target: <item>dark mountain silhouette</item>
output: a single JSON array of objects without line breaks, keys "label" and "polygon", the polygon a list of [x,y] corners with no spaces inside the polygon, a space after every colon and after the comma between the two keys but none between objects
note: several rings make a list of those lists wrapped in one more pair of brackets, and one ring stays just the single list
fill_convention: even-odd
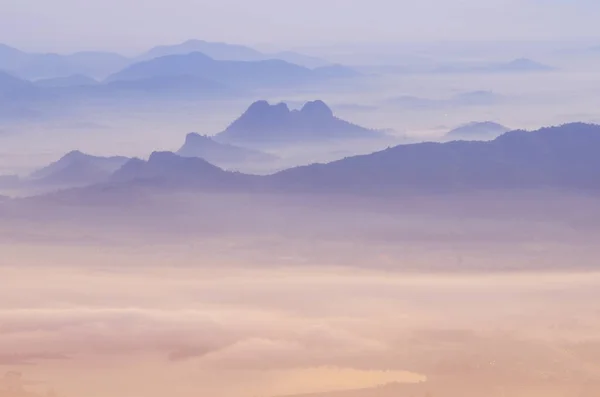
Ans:
[{"label": "dark mountain silhouette", "polygon": [[450,131],[446,134],[445,138],[451,140],[489,140],[494,139],[506,132],[508,132],[510,129],[500,124],[489,121],[483,122],[472,122],[458,127]]},{"label": "dark mountain silhouette", "polygon": [[38,80],[34,82],[34,85],[39,87],[50,88],[78,87],[87,86],[93,86],[99,84],[97,81],[90,77],[81,74],[78,74],[65,77],[59,77],[55,78]]},{"label": "dark mountain silhouette", "polygon": [[286,51],[270,54],[266,54],[249,47],[245,46],[225,43],[211,42],[200,40],[189,40],[182,43],[174,45],[164,45],[155,47],[136,58],[136,61],[145,61],[165,56],[176,55],[185,55],[194,52],[200,52],[216,60],[243,61],[256,61],[277,59],[309,68],[314,68],[328,65],[329,63],[319,58],[308,56],[291,51]]},{"label": "dark mountain silhouette", "polygon": [[306,103],[300,110],[290,110],[284,102],[272,106],[266,101],[258,101],[252,104],[247,110],[224,131],[214,136],[217,141],[244,144],[263,144],[306,143],[342,139],[370,139],[382,137],[382,133],[364,128],[335,117],[332,111],[324,102],[318,100]]},{"label": "dark mountain silhouette", "polygon": [[438,191],[467,189],[510,189],[559,188],[600,189],[600,156],[596,155],[600,147],[600,126],[578,123],[556,127],[546,128],[534,132],[520,131],[508,132],[490,142],[477,142],[457,141],[445,143],[424,143],[398,146],[369,155],[352,157],[327,164],[318,164],[286,170],[272,176],[278,188],[318,191],[334,191],[377,192],[411,190]]},{"label": "dark mountain silhouette", "polygon": [[107,180],[110,176],[113,173],[129,160],[129,158],[120,156],[106,157],[93,156],[77,151],[71,151],[55,162],[43,168],[32,173],[29,179],[33,182],[40,184],[46,184],[66,186],[85,185],[97,183]]},{"label": "dark mountain silhouette", "polygon": [[218,142],[207,136],[195,133],[191,133],[186,136],[184,145],[176,153],[183,157],[199,157],[213,164],[226,167],[239,164],[276,161],[279,157],[263,152]]},{"label": "dark mountain silhouette", "polygon": [[115,81],[136,80],[169,76],[192,76],[232,86],[242,86],[259,87],[283,85],[294,85],[320,82],[324,79],[341,78],[346,76],[350,72],[342,67],[337,67],[333,69],[313,70],[280,60],[246,61],[226,61],[216,60],[196,51],[185,55],[171,55],[137,63],[129,66],[121,71],[110,76],[107,81],[111,82]]}]

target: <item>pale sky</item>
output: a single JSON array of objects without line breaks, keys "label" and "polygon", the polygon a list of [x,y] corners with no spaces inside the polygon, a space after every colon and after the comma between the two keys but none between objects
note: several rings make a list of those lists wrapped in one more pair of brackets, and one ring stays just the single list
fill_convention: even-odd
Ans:
[{"label": "pale sky", "polygon": [[191,38],[247,44],[272,44],[284,47],[355,42],[395,42],[399,41],[487,39],[565,39],[579,37],[600,37],[597,19],[600,14],[600,1],[595,0],[243,0],[0,0],[0,42],[33,51],[115,50],[128,53],[141,51],[154,45],[177,43]]}]

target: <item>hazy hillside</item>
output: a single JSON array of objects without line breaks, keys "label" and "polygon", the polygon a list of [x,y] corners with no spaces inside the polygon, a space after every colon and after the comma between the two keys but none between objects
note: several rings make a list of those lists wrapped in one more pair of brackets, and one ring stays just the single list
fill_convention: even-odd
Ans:
[{"label": "hazy hillside", "polygon": [[260,88],[279,86],[297,86],[303,84],[324,82],[330,79],[343,78],[354,76],[351,70],[340,66],[331,68],[326,67],[313,70],[281,60],[276,59],[255,61],[240,61],[216,60],[198,51],[183,55],[170,55],[136,63],[110,76],[106,81],[110,82],[128,80],[136,80],[169,76],[193,76],[231,86],[242,86]]},{"label": "hazy hillside", "polygon": [[523,188],[600,189],[600,156],[596,155],[600,147],[600,126],[576,123],[533,131],[510,131],[490,142],[475,142],[457,141],[445,143],[424,143],[398,146],[369,155],[352,157],[327,164],[317,164],[283,171],[273,176],[279,186],[303,190],[332,190],[362,192],[398,191],[403,189],[433,191],[473,189],[516,189]]},{"label": "hazy hillside", "polygon": [[203,40],[189,40],[182,43],[173,45],[163,45],[155,47],[137,57],[135,61],[143,61],[170,55],[183,55],[195,52],[200,52],[216,60],[245,61],[255,61],[277,59],[309,68],[314,68],[328,65],[328,62],[316,57],[312,57],[291,51],[283,51],[270,54],[264,53],[246,46],[227,43],[208,42]]},{"label": "hazy hillside", "polygon": [[483,122],[472,122],[458,127],[448,132],[444,138],[448,140],[489,140],[494,139],[506,132],[508,132],[510,129],[500,124],[489,121]]},{"label": "hazy hillside", "polygon": [[96,78],[103,78],[127,65],[130,61],[125,57],[115,53],[87,51],[64,55],[49,53],[28,53],[9,46],[0,44],[0,70],[10,71],[23,78],[31,80],[57,78],[80,74]]},{"label": "hazy hillside", "polygon": [[432,193],[439,192],[468,192],[480,190],[550,189],[598,191],[600,187],[600,158],[596,155],[600,147],[600,126],[583,124],[570,124],[536,131],[510,131],[492,141],[454,141],[446,143],[425,143],[401,145],[368,155],[350,157],[326,164],[316,164],[288,169],[266,177],[227,172],[201,158],[185,158],[169,152],[153,153],[147,161],[132,158],[110,178],[124,188],[131,185],[143,185],[160,189],[168,187],[175,188],[264,192],[307,193],[345,193],[355,195],[399,195],[410,192]]},{"label": "hazy hillside", "polygon": [[176,153],[183,157],[198,157],[216,165],[226,167],[251,163],[256,163],[271,162],[277,160],[277,156],[256,150],[250,149],[228,144],[216,142],[213,138],[195,133],[191,133],[186,136],[185,142],[181,148]]},{"label": "hazy hillside", "polygon": [[40,184],[48,184],[62,186],[84,185],[102,182],[108,179],[112,173],[119,169],[124,164],[129,160],[127,157],[118,156],[110,157],[102,157],[89,155],[78,151],[73,151],[68,153],[55,162],[47,166],[32,173],[29,178],[32,182]]}]

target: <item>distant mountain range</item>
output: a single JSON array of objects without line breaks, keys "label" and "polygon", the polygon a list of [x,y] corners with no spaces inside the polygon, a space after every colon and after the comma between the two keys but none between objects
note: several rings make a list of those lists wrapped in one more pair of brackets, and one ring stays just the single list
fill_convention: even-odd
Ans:
[{"label": "distant mountain range", "polygon": [[489,121],[483,122],[472,122],[458,127],[450,131],[445,135],[445,139],[452,140],[491,140],[496,138],[504,133],[509,131],[510,129],[500,124]]},{"label": "distant mountain range", "polygon": [[130,61],[125,57],[118,54],[106,52],[80,52],[66,55],[47,53],[26,53],[15,48],[0,44],[0,70],[10,71],[22,78],[30,80],[47,79],[69,76],[79,74],[97,78],[102,78],[109,74],[126,66]]},{"label": "distant mountain range", "polygon": [[189,40],[182,43],[174,45],[164,45],[155,47],[140,56],[136,57],[135,61],[144,61],[170,55],[183,55],[195,52],[200,52],[216,60],[247,61],[260,61],[277,59],[309,68],[316,68],[331,65],[327,61],[317,58],[290,51],[286,51],[269,54],[267,54],[246,46],[225,43],[209,42],[201,40]]},{"label": "distant mountain range", "polygon": [[[198,52],[164,56],[140,62],[128,61],[123,68],[116,69],[106,79],[95,79],[95,75],[86,73],[84,67],[72,67],[67,60],[76,60],[80,66],[85,60],[102,58],[102,53],[79,53],[68,56],[29,54],[5,46],[0,48],[0,107],[15,107],[19,101],[16,113],[26,115],[26,110],[32,101],[38,100],[55,103],[59,101],[78,101],[90,99],[131,98],[145,99],[149,96],[157,97],[190,98],[222,98],[251,94],[260,89],[286,89],[292,87],[320,86],[338,79],[346,79],[360,76],[354,70],[338,65],[331,65],[311,69],[279,59],[248,61],[217,60]],[[24,73],[19,67],[32,58],[41,62],[45,59],[60,59],[61,68],[48,66],[47,73]],[[0,112],[0,118],[19,119],[10,112]]]},{"label": "distant mountain range", "polygon": [[218,166],[227,168],[227,167],[243,165],[249,163],[261,163],[277,161],[278,157],[274,155],[260,151],[218,142],[211,137],[195,133],[191,133],[186,136],[184,145],[177,151],[178,155],[184,157],[198,157]]},{"label": "distant mountain range", "polygon": [[337,118],[332,111],[323,101],[318,100],[306,103],[300,110],[292,110],[284,103],[272,105],[265,101],[258,101],[254,103],[236,120],[225,130],[215,136],[216,141],[243,145],[275,145],[295,143],[311,143],[350,139],[376,139],[386,136],[383,133],[365,128]]},{"label": "distant mountain range", "polygon": [[459,192],[483,190],[546,189],[583,190],[600,192],[600,158],[597,154],[600,149],[600,126],[576,123],[532,131],[510,131],[491,141],[456,141],[445,143],[425,143],[401,145],[367,155],[350,157],[326,164],[316,164],[288,169],[268,176],[257,176],[225,171],[200,158],[185,158],[169,152],[154,152],[147,161],[132,158],[110,177],[110,183],[93,186],[77,193],[95,195],[112,184],[118,184],[124,192],[130,187],[141,186],[158,189],[187,189],[295,193],[336,193],[376,195],[397,195],[412,192]]},{"label": "distant mountain range", "polygon": [[486,142],[455,141],[446,143],[424,143],[398,146],[369,155],[352,157],[327,164],[319,164],[286,170],[272,176],[280,186],[301,190],[316,191],[395,192],[409,190],[434,191],[483,189],[533,189],[537,188],[584,189],[600,189],[600,157],[596,154],[600,146],[600,125],[568,124],[559,127],[545,128],[534,132],[522,131],[510,131],[492,141]]},{"label": "distant mountain range", "polygon": [[133,64],[119,72],[108,77],[106,82],[125,81],[132,81],[146,79],[156,79],[177,76],[189,76],[219,83],[232,87],[239,86],[264,87],[286,85],[296,85],[321,82],[326,79],[352,77],[356,75],[355,71],[339,66],[332,66],[314,69],[310,69],[281,60],[242,61],[216,60],[200,52],[193,52],[182,55],[169,55]]},{"label": "distant mountain range", "polygon": [[330,66],[330,63],[321,59],[289,51],[267,54],[245,46],[223,43],[217,43],[198,40],[189,40],[181,44],[166,46],[157,46],[136,57],[131,58],[112,52],[83,51],[70,54],[40,53],[29,53],[0,43],[0,71],[12,72],[15,76],[28,80],[43,80],[59,78],[64,78],[75,75],[83,75],[100,80],[132,64],[170,55],[184,55],[194,52],[201,52],[216,60],[249,61],[279,60],[309,68],[314,68]]}]

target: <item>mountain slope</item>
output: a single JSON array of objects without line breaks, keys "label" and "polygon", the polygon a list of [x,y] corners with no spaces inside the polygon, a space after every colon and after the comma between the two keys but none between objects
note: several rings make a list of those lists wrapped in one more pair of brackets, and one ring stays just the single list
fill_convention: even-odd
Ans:
[{"label": "mountain slope", "polygon": [[114,172],[129,160],[129,158],[120,156],[106,157],[93,156],[77,151],[71,151],[55,162],[41,169],[34,172],[30,175],[30,180],[36,183],[68,186],[81,185],[87,185],[101,182],[107,180],[113,172]]},{"label": "mountain slope", "polygon": [[322,59],[301,54],[291,51],[284,51],[270,54],[261,52],[247,46],[215,42],[209,42],[201,40],[189,40],[182,43],[173,45],[164,45],[155,47],[136,58],[136,61],[145,61],[165,56],[174,55],[185,55],[194,52],[200,52],[216,60],[241,61],[256,61],[277,59],[309,68],[315,68],[329,65]]},{"label": "mountain slope", "polygon": [[221,61],[215,60],[201,53],[195,52],[184,55],[172,55],[134,64],[117,73],[110,76],[106,81],[135,80],[165,76],[178,76],[185,75],[197,77],[229,85],[234,84],[262,87],[263,86],[285,84],[299,84],[307,82],[314,77],[313,72],[309,69],[278,60],[248,62],[240,61]]},{"label": "mountain slope", "polygon": [[153,152],[147,161],[139,159],[131,159],[111,175],[111,182],[134,184],[142,184],[161,187],[186,187],[210,189],[233,189],[252,188],[251,183],[261,177],[256,177],[222,170],[203,159],[195,157],[183,157],[171,152]]},{"label": "mountain slope", "polygon": [[490,142],[475,142],[457,141],[445,143],[427,143],[402,145],[368,155],[352,157],[327,164],[318,164],[286,170],[274,175],[273,179],[279,188],[316,191],[334,190],[360,192],[375,192],[411,190],[436,191],[440,190],[481,189],[555,188],[568,189],[600,189],[600,158],[597,154],[600,149],[600,126],[577,123],[531,131],[510,131]]},{"label": "mountain slope", "polygon": [[484,122],[472,122],[458,127],[450,131],[446,134],[445,138],[451,140],[487,140],[494,139],[506,132],[508,132],[510,129],[500,124],[489,121]]},{"label": "mountain slope", "polygon": [[277,160],[277,156],[256,150],[249,149],[229,144],[220,143],[209,137],[200,135],[196,133],[191,133],[186,136],[184,145],[176,153],[183,157],[199,157],[215,165],[224,166],[248,163],[267,162]]},{"label": "mountain slope", "polygon": [[215,42],[209,42],[202,40],[188,40],[182,43],[173,45],[165,45],[157,46],[137,57],[136,61],[145,61],[166,56],[177,55],[186,55],[190,53],[197,52],[205,54],[213,59],[218,60],[249,61],[256,61],[264,59],[263,53],[246,46]]},{"label": "mountain slope", "polygon": [[[397,197],[412,192],[423,193],[516,190],[552,189],[600,192],[600,126],[577,123],[533,131],[510,131],[492,141],[456,141],[445,143],[428,143],[401,145],[368,155],[351,157],[326,164],[317,164],[289,169],[267,176],[257,176],[225,171],[200,158],[185,158],[169,152],[154,152],[147,161],[132,158],[110,177],[110,184],[119,186],[124,194],[131,187],[143,186],[158,189],[168,193],[176,189],[247,192],[302,193],[316,194],[335,193]],[[92,195],[104,190],[105,184],[86,191]]]}]

